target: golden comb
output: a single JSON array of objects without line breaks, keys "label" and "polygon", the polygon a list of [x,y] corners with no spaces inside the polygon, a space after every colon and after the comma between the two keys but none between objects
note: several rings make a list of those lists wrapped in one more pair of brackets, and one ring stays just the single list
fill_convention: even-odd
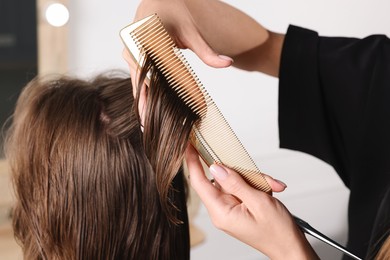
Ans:
[{"label": "golden comb", "polygon": [[201,119],[193,126],[190,138],[191,142],[207,165],[215,163],[223,164],[239,173],[251,186],[268,193],[272,193],[272,190],[253,160],[236,135],[185,59],[180,50],[175,44],[165,29],[161,21],[157,15],[153,14],[126,27],[120,31],[121,38],[137,65],[142,66],[144,58],[144,54],[151,58],[155,63],[157,67],[168,81],[169,85],[177,94]]}]

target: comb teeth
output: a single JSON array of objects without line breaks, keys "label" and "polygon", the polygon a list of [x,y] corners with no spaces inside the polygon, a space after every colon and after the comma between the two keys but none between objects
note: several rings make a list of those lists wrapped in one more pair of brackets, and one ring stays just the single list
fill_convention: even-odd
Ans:
[{"label": "comb teeth", "polygon": [[[170,86],[192,111],[202,118],[205,114],[207,110],[207,103],[210,99],[206,91],[182,54],[166,31],[161,21],[157,15],[152,15],[141,20],[134,24],[129,26],[130,28],[126,28],[121,32],[122,38],[131,38],[138,49],[138,57],[134,57],[141,65],[142,53],[149,56],[154,62],[156,66],[166,79]],[[124,39],[125,43],[129,40]]]},{"label": "comb teeth", "polygon": [[171,87],[190,109],[200,116],[200,120],[193,128],[190,140],[205,162],[209,165],[217,163],[223,164],[237,171],[249,184],[258,189],[270,193],[272,192],[270,187],[258,168],[220,111],[206,91],[180,51],[175,45],[157,15],[152,15],[130,25],[121,30],[121,37],[133,58],[140,67],[143,62],[143,53],[152,59]]},{"label": "comb teeth", "polygon": [[218,108],[215,103],[210,103],[205,117],[196,124],[193,130],[193,134],[190,138],[192,143],[200,153],[204,161],[209,165],[213,163],[220,163],[236,171],[252,186],[260,190],[271,193],[271,189],[253,160],[232,129]]}]

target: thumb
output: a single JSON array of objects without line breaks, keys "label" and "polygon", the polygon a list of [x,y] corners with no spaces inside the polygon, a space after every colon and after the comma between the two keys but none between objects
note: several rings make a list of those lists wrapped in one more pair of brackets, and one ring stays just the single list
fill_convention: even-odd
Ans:
[{"label": "thumb", "polygon": [[212,67],[217,68],[223,68],[231,66],[233,62],[233,59],[227,56],[216,53],[203,38],[200,34],[196,34],[188,43],[187,46],[206,64]]},{"label": "thumb", "polygon": [[243,178],[235,171],[221,165],[214,164],[210,166],[210,172],[221,187],[224,191],[233,195],[240,199],[242,201],[252,201],[254,196],[258,196],[257,193],[264,193],[248,185]]}]

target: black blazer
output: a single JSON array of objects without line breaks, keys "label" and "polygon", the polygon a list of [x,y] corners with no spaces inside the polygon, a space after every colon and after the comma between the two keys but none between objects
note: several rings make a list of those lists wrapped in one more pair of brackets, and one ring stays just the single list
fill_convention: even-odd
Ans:
[{"label": "black blazer", "polygon": [[298,27],[290,26],[286,35],[282,53],[279,79],[279,131],[281,147],[305,152],[315,156],[332,165],[344,183],[350,190],[350,197],[348,213],[349,223],[347,248],[361,257],[366,256],[379,206],[390,182],[390,39],[383,35],[374,35],[361,39],[341,37],[320,37],[316,32]]}]

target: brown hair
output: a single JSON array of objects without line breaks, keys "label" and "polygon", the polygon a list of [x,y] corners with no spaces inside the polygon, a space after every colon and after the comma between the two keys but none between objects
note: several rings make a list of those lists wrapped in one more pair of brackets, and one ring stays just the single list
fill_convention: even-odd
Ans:
[{"label": "brown hair", "polygon": [[[389,259],[390,253],[390,236],[388,236],[383,244],[382,245],[378,253],[375,258],[377,260],[385,260]],[[386,234],[388,235],[388,233]]]},{"label": "brown hair", "polygon": [[[150,75],[150,83],[148,89],[148,95],[146,107],[146,113],[144,125],[144,144],[145,152],[157,176],[157,187],[164,210],[172,222],[178,223],[174,216],[176,209],[174,204],[168,200],[169,192],[173,192],[171,183],[183,160],[184,154],[192,127],[199,118],[197,114],[188,107],[171,87],[161,72],[157,69],[153,60],[147,55],[145,55],[144,63],[141,69],[139,78],[136,101],[139,99],[139,95],[146,76],[149,71]],[[136,114],[140,114],[137,105]]]},{"label": "brown hair", "polygon": [[[145,128],[145,142],[140,129],[139,120],[134,108],[138,107],[133,101],[130,79],[111,75],[98,77],[90,81],[64,77],[47,80],[38,78],[29,83],[19,97],[12,124],[8,134],[6,154],[10,164],[17,200],[13,213],[14,231],[27,259],[189,259],[189,236],[183,175],[176,174],[180,167],[183,148],[191,125],[175,124],[174,120],[166,121],[172,114],[163,109],[149,116]],[[176,132],[184,132],[169,139],[170,132],[163,132],[173,127],[162,127],[157,140],[153,140],[154,129],[164,122],[175,125]],[[160,153],[174,150],[173,160],[169,161],[169,154]],[[153,149],[151,145],[161,144],[172,146]],[[170,204],[175,210],[166,210]],[[176,224],[172,224],[171,219],[177,220]],[[178,149],[171,147],[178,145]],[[145,152],[143,146],[148,148]]]}]

